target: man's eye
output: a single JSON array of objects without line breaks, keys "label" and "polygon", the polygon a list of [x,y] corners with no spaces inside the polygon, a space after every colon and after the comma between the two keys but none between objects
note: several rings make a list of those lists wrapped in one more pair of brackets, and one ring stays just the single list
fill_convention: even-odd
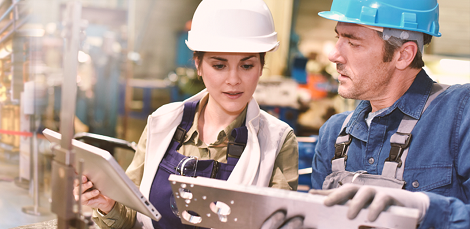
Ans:
[{"label": "man's eye", "polygon": [[213,68],[219,70],[223,69],[225,66],[221,64],[217,64],[219,65],[213,65]]},{"label": "man's eye", "polygon": [[353,47],[358,47],[359,45],[354,44],[350,42],[348,42],[350,46],[351,45]]},{"label": "man's eye", "polygon": [[254,65],[242,65],[242,68],[246,70],[248,70],[254,67],[252,66]]}]

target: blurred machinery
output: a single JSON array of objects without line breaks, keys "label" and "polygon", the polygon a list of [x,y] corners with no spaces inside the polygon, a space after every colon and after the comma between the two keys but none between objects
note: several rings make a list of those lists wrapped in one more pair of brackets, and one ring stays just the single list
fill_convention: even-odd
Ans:
[{"label": "blurred machinery", "polygon": [[11,133],[20,132],[20,96],[23,89],[23,82],[28,80],[28,76],[26,71],[28,67],[28,43],[29,41],[27,37],[22,36],[20,29],[22,29],[27,19],[27,10],[24,6],[24,2],[16,0],[4,1],[0,2],[0,92],[0,148],[8,153],[18,153],[20,142],[20,135]]}]

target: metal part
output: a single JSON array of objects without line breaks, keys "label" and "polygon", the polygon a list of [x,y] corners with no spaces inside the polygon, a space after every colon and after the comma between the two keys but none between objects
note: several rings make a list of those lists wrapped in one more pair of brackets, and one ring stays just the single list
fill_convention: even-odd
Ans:
[{"label": "metal part", "polygon": [[323,203],[326,196],[315,195],[306,193],[262,187],[238,185],[225,181],[200,177],[195,178],[173,175],[169,178],[183,224],[193,225],[200,227],[232,229],[239,228],[260,228],[264,221],[276,210],[283,210],[287,212],[286,218],[297,216],[304,217],[304,228],[357,228],[361,227],[398,228],[416,228],[419,211],[415,209],[392,206],[382,213],[375,222],[369,222],[367,218],[368,210],[364,208],[354,220],[350,220],[346,217],[348,209],[347,204],[330,207],[326,207]]},{"label": "metal part", "polygon": [[73,181],[75,178],[75,171],[73,167],[64,163],[65,158],[65,154],[71,154],[74,152],[68,151],[68,152],[56,144],[53,148],[53,152],[55,156],[52,165],[52,194],[51,211],[57,214],[58,220],[58,228],[70,228],[68,227],[60,227],[62,224],[65,225],[63,222],[67,222],[76,218],[78,213],[74,209],[75,201],[73,195]]}]

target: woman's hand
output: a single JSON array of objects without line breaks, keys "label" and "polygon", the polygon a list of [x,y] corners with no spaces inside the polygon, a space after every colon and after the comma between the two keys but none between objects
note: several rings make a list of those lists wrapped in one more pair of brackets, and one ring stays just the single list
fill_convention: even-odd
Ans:
[{"label": "woman's hand", "polygon": [[[111,211],[115,203],[115,201],[101,194],[99,190],[93,188],[93,182],[89,181],[87,177],[83,175],[81,181],[82,189],[81,202],[80,204],[99,209],[101,212],[106,214]],[[79,197],[79,184],[78,180],[75,180],[73,193],[76,201],[78,201]]]}]

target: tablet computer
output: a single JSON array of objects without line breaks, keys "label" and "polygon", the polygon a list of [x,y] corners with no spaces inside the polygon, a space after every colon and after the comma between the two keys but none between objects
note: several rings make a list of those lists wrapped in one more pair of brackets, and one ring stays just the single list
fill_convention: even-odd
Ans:
[{"label": "tablet computer", "polygon": [[[161,217],[160,213],[157,210],[147,199],[125,173],[124,171],[111,154],[107,151],[80,141],[72,139],[72,143],[75,154],[75,160],[76,164],[72,166],[78,170],[78,163],[82,158],[84,162],[83,174],[87,176],[93,183],[95,188],[99,190],[102,194],[135,210],[147,216],[156,221],[158,221]],[[53,144],[60,145],[61,139],[61,134],[46,128],[43,132],[44,136]]]}]

